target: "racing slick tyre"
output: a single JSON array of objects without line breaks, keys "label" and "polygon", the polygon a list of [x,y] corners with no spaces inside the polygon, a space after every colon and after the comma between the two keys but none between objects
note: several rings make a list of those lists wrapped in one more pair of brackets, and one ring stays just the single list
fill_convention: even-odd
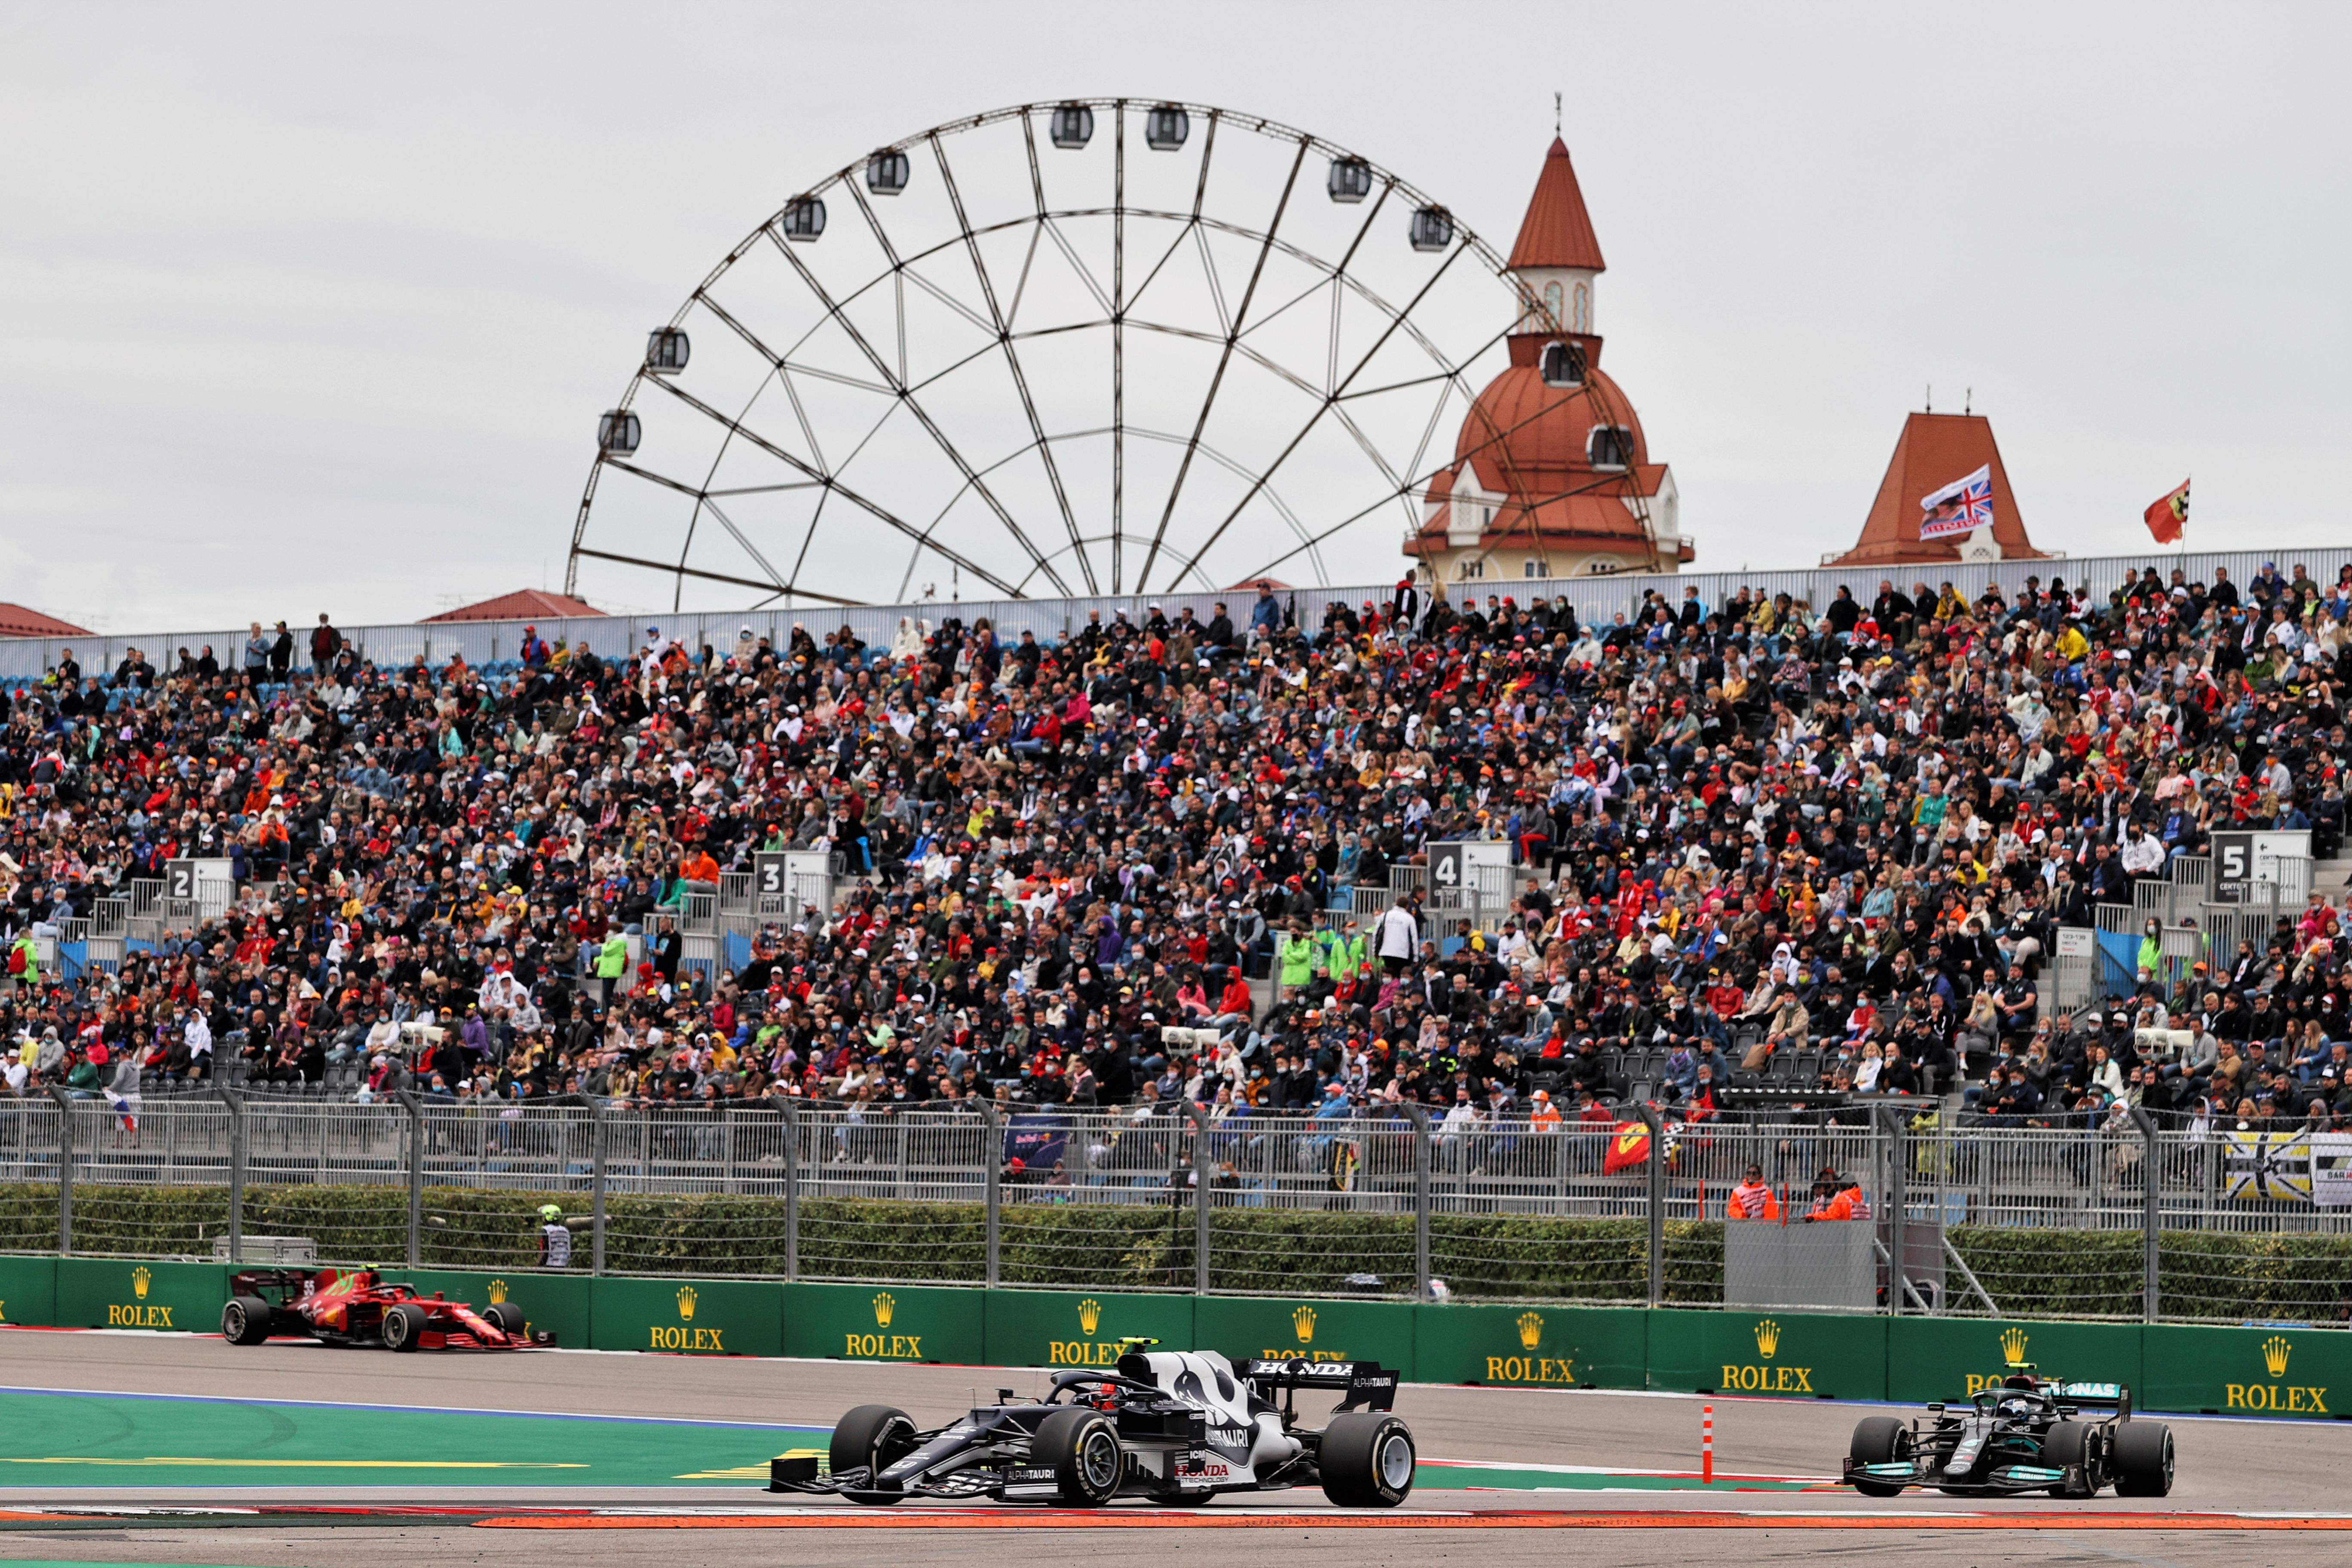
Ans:
[{"label": "racing slick tyre", "polygon": [[526,1319],[520,1308],[510,1303],[491,1303],[482,1310],[480,1316],[512,1340],[520,1340],[525,1335]]},{"label": "racing slick tyre", "polygon": [[225,1340],[233,1344],[248,1346],[262,1343],[270,1336],[275,1310],[268,1302],[255,1297],[236,1297],[225,1306],[222,1316],[222,1333]]},{"label": "racing slick tyre", "polygon": [[1032,1445],[1033,1461],[1038,1466],[1052,1468],[1063,1501],[1076,1507],[1095,1507],[1110,1501],[1117,1494],[1124,1471],[1124,1457],[1114,1420],[1103,1412],[1084,1405],[1055,1408],[1042,1419]]},{"label": "racing slick tyre", "polygon": [[427,1318],[424,1310],[412,1302],[395,1302],[385,1309],[382,1323],[383,1342],[386,1348],[396,1352],[412,1352],[417,1350]]},{"label": "racing slick tyre", "polygon": [[[835,1424],[829,1445],[828,1471],[836,1476],[852,1469],[867,1468],[870,1479],[913,1449],[917,1428],[910,1416],[897,1407],[871,1405],[853,1408]],[[862,1490],[844,1493],[861,1504],[887,1506],[901,1500],[902,1493]]]},{"label": "racing slick tyre", "polygon": [[2168,1426],[2157,1422],[2131,1421],[2116,1426],[2111,1446],[2111,1461],[2117,1495],[2132,1497],[2164,1497],[2171,1490],[2175,1475],[2175,1450]]},{"label": "racing slick tyre", "polygon": [[1333,1415],[1321,1438],[1317,1461],[1323,1490],[1331,1502],[1342,1508],[1397,1507],[1410,1493],[1413,1484],[1416,1456],[1412,1437],[1405,1423],[1390,1414],[1357,1412]]},{"label": "racing slick tyre", "polygon": [[[1897,1417],[1874,1416],[1863,1419],[1855,1427],[1850,1445],[1850,1457],[1861,1464],[1895,1463],[1910,1458],[1912,1451],[1911,1432]],[[1857,1479],[1853,1484],[1857,1491],[1867,1497],[1897,1497],[1904,1488],[1898,1483]]]},{"label": "racing slick tyre", "polygon": [[[2080,1423],[2061,1421],[2050,1428],[2044,1439],[2042,1451],[2044,1463],[2053,1468],[2087,1467],[2091,1427]],[[2058,1498],[2095,1496],[2095,1482],[2085,1489],[2070,1487],[2070,1483],[2063,1481],[2048,1488],[2049,1495]]]}]

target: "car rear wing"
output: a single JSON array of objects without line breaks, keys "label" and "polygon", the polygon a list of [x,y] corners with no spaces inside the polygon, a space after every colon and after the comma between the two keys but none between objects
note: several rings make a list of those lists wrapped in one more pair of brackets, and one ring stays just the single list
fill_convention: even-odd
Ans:
[{"label": "car rear wing", "polygon": [[231,1295],[262,1296],[268,1291],[281,1292],[289,1300],[313,1283],[318,1271],[305,1268],[258,1268],[240,1270],[233,1275],[230,1289]]},{"label": "car rear wing", "polygon": [[1315,1362],[1298,1358],[1240,1360],[1238,1363],[1243,1379],[1269,1397],[1274,1392],[1318,1389],[1345,1392],[1338,1410],[1369,1409],[1379,1412],[1392,1411],[1401,1373],[1370,1362],[1331,1361]]},{"label": "car rear wing", "polygon": [[2051,1381],[2045,1384],[2045,1392],[2054,1401],[2079,1407],[2114,1408],[2127,1415],[2133,1404],[2129,1385],[2111,1383]]}]

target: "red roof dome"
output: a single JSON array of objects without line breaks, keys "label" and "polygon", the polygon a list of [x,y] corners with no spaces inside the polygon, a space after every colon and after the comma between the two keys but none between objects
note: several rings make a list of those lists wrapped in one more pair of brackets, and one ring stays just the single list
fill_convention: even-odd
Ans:
[{"label": "red roof dome", "polygon": [[[1507,337],[1510,363],[1479,395],[1459,429],[1454,463],[1431,482],[1424,521],[1405,549],[1409,556],[1453,547],[1451,521],[1467,523],[1480,548],[1550,549],[1556,546],[1636,558],[1690,559],[1690,546],[1677,539],[1672,521],[1671,483],[1664,465],[1652,463],[1639,418],[1627,396],[1599,366],[1602,340],[1588,332],[1517,331]],[[1602,269],[1604,264],[1564,142],[1554,139],[1506,269]],[[1583,359],[1580,384],[1549,385],[1540,369],[1548,348],[1571,343]],[[1622,432],[1604,466],[1593,465],[1595,431],[1605,427]],[[1462,484],[1474,484],[1483,495],[1464,506],[1481,515],[1455,519],[1453,496]],[[1664,496],[1665,524],[1656,538],[1644,527],[1643,510]],[[1521,326],[1559,319],[1560,302],[1555,294],[1548,316],[1528,306]],[[1570,325],[1589,321],[1581,298]],[[1533,280],[1517,279],[1532,300]]]},{"label": "red roof dome", "polygon": [[[1510,494],[1522,491],[1538,498],[1592,481],[1590,440],[1595,426],[1614,426],[1631,431],[1633,464],[1642,466],[1649,460],[1639,418],[1626,395],[1596,364],[1589,365],[1583,385],[1571,388],[1546,384],[1536,364],[1546,338],[1516,336],[1511,342],[1512,362],[1478,396],[1457,437],[1456,466],[1468,459],[1483,489]],[[1597,359],[1598,340],[1587,340],[1589,356]]]}]

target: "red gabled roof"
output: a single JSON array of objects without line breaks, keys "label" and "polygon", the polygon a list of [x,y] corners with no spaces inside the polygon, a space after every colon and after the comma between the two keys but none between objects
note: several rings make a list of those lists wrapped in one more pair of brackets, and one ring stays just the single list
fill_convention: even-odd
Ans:
[{"label": "red gabled roof", "polygon": [[1548,153],[1542,172],[1507,263],[1510,268],[1567,268],[1602,270],[1606,268],[1564,142],[1556,137]]},{"label": "red gabled roof", "polygon": [[1989,468],[1993,511],[1992,535],[2007,559],[2042,557],[2027,535],[1988,419],[1984,416],[1910,412],[1856,546],[1828,564],[1840,567],[1958,561],[1965,535],[1920,541],[1921,498],[1982,468]]},{"label": "red gabled roof", "polygon": [[499,620],[522,620],[599,616],[605,613],[584,602],[561,594],[525,589],[424,618],[425,623]]},{"label": "red gabled roof", "polygon": [[95,635],[88,630],[18,604],[0,602],[0,637],[88,637]]}]

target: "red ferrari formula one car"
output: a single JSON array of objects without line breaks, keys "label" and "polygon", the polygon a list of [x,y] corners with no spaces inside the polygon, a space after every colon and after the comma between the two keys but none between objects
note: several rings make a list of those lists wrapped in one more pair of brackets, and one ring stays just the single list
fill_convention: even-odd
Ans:
[{"label": "red ferrari formula one car", "polygon": [[522,1311],[512,1303],[494,1303],[478,1310],[436,1294],[423,1297],[411,1284],[383,1281],[377,1270],[266,1268],[239,1271],[232,1280],[232,1298],[222,1312],[222,1333],[231,1344],[257,1345],[274,1335],[299,1335],[338,1346],[380,1346],[396,1352],[437,1349],[507,1350],[554,1343],[551,1331],[528,1331]]}]

